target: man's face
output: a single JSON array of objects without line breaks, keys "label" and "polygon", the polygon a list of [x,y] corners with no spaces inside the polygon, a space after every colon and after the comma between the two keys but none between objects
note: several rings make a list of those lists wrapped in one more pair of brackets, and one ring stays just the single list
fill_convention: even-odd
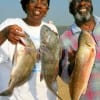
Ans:
[{"label": "man's face", "polygon": [[88,21],[91,17],[93,10],[91,0],[72,0],[71,4],[70,5],[70,11],[73,15],[76,20],[83,22],[84,21]]}]

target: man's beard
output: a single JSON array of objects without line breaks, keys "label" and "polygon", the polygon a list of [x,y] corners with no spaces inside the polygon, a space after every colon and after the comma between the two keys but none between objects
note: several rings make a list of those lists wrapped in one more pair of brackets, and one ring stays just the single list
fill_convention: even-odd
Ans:
[{"label": "man's beard", "polygon": [[76,13],[74,17],[77,21],[82,22],[83,22],[87,21],[91,18],[92,14],[88,12],[87,15],[82,15],[78,13]]}]

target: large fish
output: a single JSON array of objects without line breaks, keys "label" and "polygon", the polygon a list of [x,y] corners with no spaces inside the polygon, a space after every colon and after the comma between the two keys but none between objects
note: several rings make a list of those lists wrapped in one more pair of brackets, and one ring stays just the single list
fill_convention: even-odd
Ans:
[{"label": "large fish", "polygon": [[60,51],[61,50],[60,46],[59,35],[53,31],[48,27],[44,25],[43,27],[42,25],[41,32],[41,43],[40,47],[41,57],[42,68],[41,75],[42,76],[41,81],[43,77],[45,81],[47,86],[57,97],[61,99],[59,95],[58,97],[57,91],[58,87],[57,86],[57,78],[59,67]]},{"label": "large fish", "polygon": [[[36,61],[36,55],[37,55],[34,43],[32,41],[26,33],[26,37],[25,38],[21,38],[21,43],[18,43],[16,47],[14,59],[14,62],[10,77],[10,79],[8,87],[6,90],[0,93],[1,96],[5,96],[12,95],[12,93],[15,87],[19,86],[23,84],[29,79],[33,68]],[[22,42],[23,44],[23,45],[21,44]]]},{"label": "large fish", "polygon": [[86,31],[82,31],[80,34],[78,42],[78,49],[76,55],[74,68],[72,73],[71,80],[69,84],[70,93],[71,97],[71,100],[79,100],[82,94],[84,95],[87,89],[88,82],[93,66],[95,60],[96,52],[95,44],[96,44],[94,40],[94,39],[90,33]]}]

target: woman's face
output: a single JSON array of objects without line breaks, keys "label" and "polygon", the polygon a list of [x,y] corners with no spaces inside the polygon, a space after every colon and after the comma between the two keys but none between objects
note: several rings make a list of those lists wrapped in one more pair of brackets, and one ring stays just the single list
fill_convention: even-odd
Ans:
[{"label": "woman's face", "polygon": [[93,10],[91,0],[72,0],[74,6],[73,9],[73,13],[72,13],[75,19],[79,21],[88,21],[91,17]]},{"label": "woman's face", "polygon": [[48,10],[48,1],[46,0],[30,0],[28,4],[26,6],[26,10],[28,19],[33,20],[37,21],[35,20],[40,21],[42,20],[42,19],[46,14]]}]

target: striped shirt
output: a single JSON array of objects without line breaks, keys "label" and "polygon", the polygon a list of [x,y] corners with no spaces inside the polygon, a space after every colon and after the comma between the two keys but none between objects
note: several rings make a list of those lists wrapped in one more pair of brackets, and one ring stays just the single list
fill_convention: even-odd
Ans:
[{"label": "striped shirt", "polygon": [[[95,63],[92,70],[89,81],[86,93],[85,95],[82,95],[80,100],[100,100],[100,18],[96,16],[95,17],[96,25],[93,31],[94,32],[91,32],[92,35],[96,43],[96,58]],[[69,65],[68,58],[68,50],[69,52],[70,48],[73,48],[73,50],[77,50],[78,44],[78,38],[81,31],[81,30],[75,23],[71,26],[70,27],[70,28],[65,31],[60,37],[62,45],[63,50],[62,57],[60,64],[61,66],[59,67],[62,67],[62,71],[61,76],[64,81],[68,81],[70,78],[68,74],[68,63]]]}]

